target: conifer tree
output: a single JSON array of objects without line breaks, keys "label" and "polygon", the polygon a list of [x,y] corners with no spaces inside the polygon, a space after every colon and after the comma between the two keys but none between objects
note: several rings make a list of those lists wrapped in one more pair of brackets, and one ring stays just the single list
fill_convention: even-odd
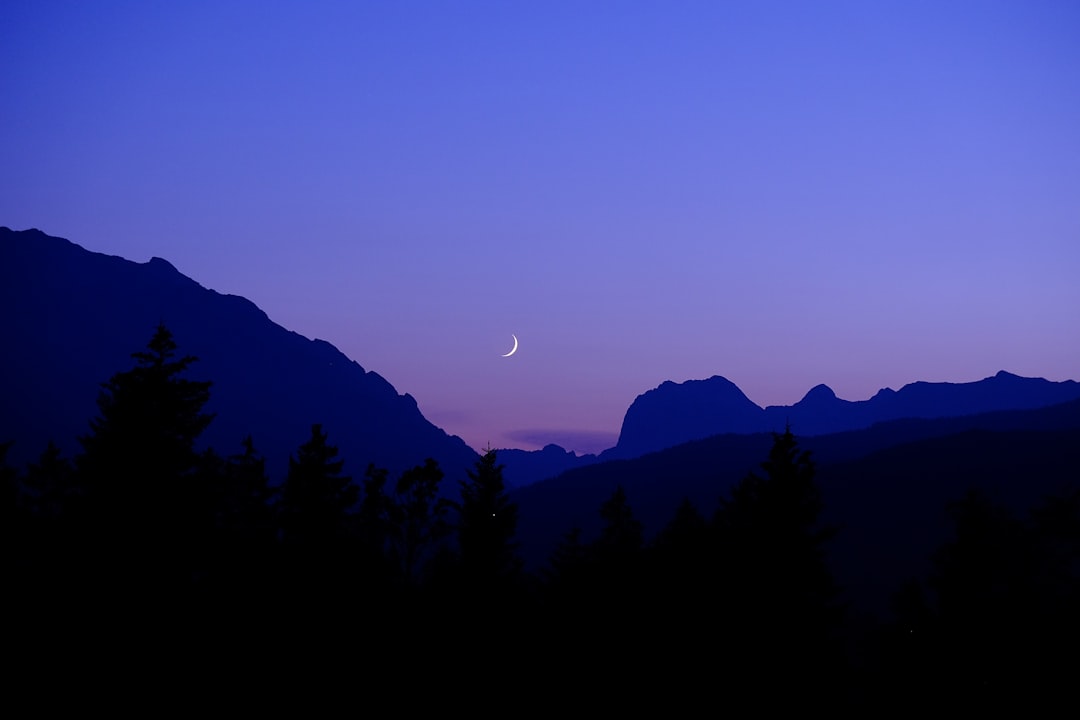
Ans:
[{"label": "conifer tree", "polygon": [[271,487],[265,469],[265,459],[257,452],[250,434],[241,443],[242,451],[223,459],[211,452],[204,453],[202,471],[206,476],[205,481],[212,491],[213,504],[208,520],[212,551],[208,559],[215,572],[214,582],[218,585],[254,593],[267,577],[277,546],[277,530],[273,502],[280,489]]},{"label": "conifer tree", "polygon": [[498,464],[496,450],[488,449],[476,463],[475,469],[467,471],[468,480],[461,482],[461,502],[456,504],[459,515],[457,533],[461,567],[465,582],[482,590],[489,590],[506,584],[516,578],[522,564],[516,553],[517,546],[513,539],[516,531],[517,507],[507,496],[502,475],[503,465]]},{"label": "conifer tree", "polygon": [[434,459],[428,458],[423,465],[418,465],[403,472],[396,483],[394,497],[389,507],[392,553],[400,569],[401,576],[408,584],[423,585],[425,566],[441,548],[443,542],[451,533],[452,529],[446,517],[451,503],[445,498],[440,496],[439,489],[444,473]]},{"label": "conifer tree", "polygon": [[358,489],[352,482],[351,477],[341,474],[345,462],[338,458],[338,448],[327,443],[327,436],[320,423],[311,426],[311,437],[300,446],[295,456],[290,457],[288,474],[283,487],[281,505],[283,540],[290,547],[304,551],[322,548],[336,542],[344,542],[349,528],[349,516],[358,498]]},{"label": "conifer tree", "polygon": [[592,547],[596,560],[601,565],[601,573],[608,577],[617,576],[626,577],[637,569],[641,561],[644,542],[643,526],[634,516],[623,487],[619,484],[608,499],[601,505],[600,514],[604,522],[600,535]]},{"label": "conifer tree", "polygon": [[183,552],[185,511],[204,504],[207,499],[195,497],[201,490],[192,480],[197,464],[196,441],[214,417],[202,411],[209,398],[210,381],[193,381],[182,376],[197,359],[193,356],[177,357],[177,345],[165,324],[159,324],[145,350],[134,353],[135,367],[116,374],[103,384],[98,398],[99,416],[91,421],[91,432],[80,439],[84,449],[75,462],[87,500],[84,526],[91,536],[109,544],[106,554],[116,559],[134,556],[136,573],[149,566],[139,558],[160,550],[148,569],[162,571]]},{"label": "conifer tree", "polygon": [[244,451],[230,456],[225,463],[223,483],[219,491],[217,526],[229,532],[237,542],[262,544],[267,542],[273,531],[272,515],[272,504],[278,493],[276,488],[271,487],[265,468],[265,458],[255,449],[253,438],[249,435],[240,443]]},{"label": "conifer tree", "polygon": [[399,579],[399,566],[391,557],[393,550],[393,531],[394,515],[393,500],[387,492],[388,470],[369,463],[362,485],[362,495],[355,521],[357,540],[358,561],[361,565],[360,569],[369,585],[374,584],[374,589],[389,590],[389,582],[395,577]]},{"label": "conifer tree", "polygon": [[716,631],[728,641],[729,660],[750,681],[765,682],[764,670],[774,673],[773,681],[802,682],[820,692],[820,672],[837,672],[837,664],[842,662],[835,636],[841,612],[836,603],[837,590],[825,556],[825,544],[835,532],[819,523],[822,500],[815,478],[816,468],[809,452],[801,450],[789,426],[783,434],[774,433],[772,449],[761,467],[763,474],[751,472],[732,489],[730,500],[723,500],[714,520],[718,542],[717,573],[714,577],[723,598]]}]

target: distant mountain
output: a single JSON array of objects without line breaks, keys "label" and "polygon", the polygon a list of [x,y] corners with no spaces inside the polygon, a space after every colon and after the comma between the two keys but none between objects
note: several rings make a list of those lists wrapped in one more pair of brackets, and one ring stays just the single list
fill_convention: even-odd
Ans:
[{"label": "distant mountain", "polygon": [[523,487],[548,478],[554,477],[568,470],[589,465],[599,461],[595,454],[578,455],[554,444],[549,444],[540,450],[528,451],[517,449],[497,449],[497,461],[504,466],[503,475],[507,489]]},{"label": "distant mountain", "polygon": [[347,473],[360,479],[370,462],[396,473],[431,457],[437,459],[450,480],[457,481],[478,457],[459,437],[449,435],[423,418],[412,396],[399,394],[383,377],[360,366],[327,342],[309,339],[276,324],[248,299],[206,289],[159,257],[142,264],[86,250],[69,241],[34,230],[18,231],[0,227],[0,384],[0,441],[15,440],[8,459],[19,468],[37,457],[51,439],[70,457],[80,449],[76,438],[88,431],[90,419],[95,416],[99,385],[114,374],[133,367],[131,353],[143,350],[161,321],[172,331],[180,354],[197,356],[186,377],[213,382],[208,410],[217,414],[201,440],[225,455],[240,451],[242,438],[251,433],[273,479],[283,479],[289,455],[310,437],[311,424],[322,423],[330,442],[338,446]]},{"label": "distant mountain", "polygon": [[[1043,408],[985,413],[948,418],[899,420],[879,423],[866,429],[798,438],[800,448],[812,451],[825,506],[822,519],[841,528],[833,546],[833,560],[852,600],[878,611],[897,581],[926,570],[930,550],[947,536],[948,526],[943,504],[959,498],[969,488],[978,488],[1021,515],[1048,492],[1080,491],[1080,474],[1075,461],[1075,448],[1080,447],[1080,399]],[[766,458],[773,442],[770,433],[736,434],[719,434],[631,459],[599,462],[511,492],[519,508],[518,537],[528,566],[540,568],[569,529],[580,528],[583,542],[595,538],[601,525],[599,507],[621,485],[635,517],[643,523],[648,539],[669,522],[682,499],[690,499],[707,518],[733,486]]]},{"label": "distant mountain", "polygon": [[1002,410],[1033,409],[1080,398],[1080,384],[1073,380],[1053,382],[1040,378],[1025,378],[1002,371],[991,377],[971,383],[911,383],[896,391],[884,387],[867,401],[840,400],[831,388],[819,383],[794,405],[761,407],[751,401],[734,383],[720,376],[677,383],[668,381],[638,396],[627,410],[616,446],[596,455],[578,456],[552,444],[539,451],[499,450],[508,487],[517,488],[601,462],[630,459],[715,435],[781,432],[788,424],[800,438],[867,428],[877,423],[908,418],[949,418]]},{"label": "distant mountain", "polygon": [[668,381],[636,398],[625,414],[618,441],[615,447],[601,453],[601,459],[630,458],[720,433],[745,433],[762,432],[769,428],[762,408],[750,401],[735,384],[720,376],[714,376],[706,380],[692,380],[681,383]]},{"label": "distant mountain", "polygon": [[789,424],[795,434],[804,437],[866,428],[876,423],[895,419],[954,417],[994,411],[1038,408],[1080,398],[1080,384],[1072,380],[1053,382],[1040,378],[1024,378],[1002,371],[991,377],[968,383],[940,383],[918,382],[906,385],[896,392],[885,387],[867,401],[840,400],[827,385],[817,385],[794,405],[760,407],[748,399],[735,384],[720,376],[676,384],[669,381],[637,397],[626,412],[617,445],[599,455],[600,460],[632,458],[690,441],[725,433],[742,434],[781,431]]}]

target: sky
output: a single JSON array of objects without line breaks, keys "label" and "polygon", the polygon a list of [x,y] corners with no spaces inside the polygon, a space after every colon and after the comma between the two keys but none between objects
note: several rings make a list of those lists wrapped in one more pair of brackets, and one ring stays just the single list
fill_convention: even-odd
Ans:
[{"label": "sky", "polygon": [[1044,0],[597,2],[229,2],[5,0],[0,6],[0,225],[64,237],[87,249],[144,262],[157,255],[210,290],[247,297],[285,328],[329,342],[415,399],[427,419],[475,447],[536,449],[552,442],[581,454],[611,447],[633,399],[663,382],[725,376],[760,406],[792,404],[821,382],[849,401],[917,381],[970,382],[1004,371],[1056,380],[1080,379],[1080,2]]}]

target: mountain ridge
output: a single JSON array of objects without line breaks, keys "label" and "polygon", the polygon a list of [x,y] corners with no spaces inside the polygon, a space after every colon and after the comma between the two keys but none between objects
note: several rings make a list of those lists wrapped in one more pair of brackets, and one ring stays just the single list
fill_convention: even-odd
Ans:
[{"label": "mountain ridge", "polygon": [[[598,509],[617,487],[623,488],[635,515],[650,537],[668,521],[681,501],[688,498],[706,515],[714,511],[720,498],[750,471],[758,469],[773,443],[771,433],[718,434],[636,457],[599,462],[565,471],[559,475],[511,491],[520,509],[519,534],[528,562],[538,567],[546,560],[557,543],[572,527],[581,530],[583,542],[594,536],[602,523]],[[883,467],[860,474],[849,469],[863,467],[870,457],[889,455],[903,457],[904,449],[959,442],[975,433],[1023,444],[1026,438],[1062,436],[1080,439],[1080,398],[1035,409],[998,411],[945,418],[909,418],[880,422],[868,428],[798,438],[801,449],[810,451],[818,469],[829,517],[848,524],[859,517],[861,503],[852,499],[874,495],[874,477]],[[1016,484],[995,476],[970,475],[956,470],[970,464],[985,470],[976,456],[945,456],[934,461],[912,460],[907,463],[908,498],[932,496],[941,500],[941,493],[927,478],[952,475],[997,492],[1007,491]],[[1070,477],[1073,486],[1080,490],[1080,478],[1071,459],[1074,445],[1064,444],[1047,457],[1032,458],[1033,467],[1046,461],[1060,477]],[[1008,478],[1021,483],[1015,488],[1029,495],[1036,489],[1050,487],[1056,479],[1035,469],[1030,477]],[[889,465],[885,466],[893,475],[889,493],[905,493],[904,476]],[[857,523],[868,534],[874,524],[860,519]],[[889,509],[886,505],[876,511],[886,515]],[[986,451],[999,450],[992,441]],[[993,468],[994,472],[1005,472],[1006,468]],[[935,505],[926,512],[942,510]]]},{"label": "mountain ridge", "polygon": [[381,374],[365,369],[324,339],[310,339],[276,324],[250,299],[209,290],[160,257],[141,264],[116,256],[92,252],[66,239],[50,236],[39,230],[16,231],[3,227],[0,233],[0,336],[21,352],[6,352],[0,362],[0,378],[6,407],[0,419],[0,440],[16,439],[8,458],[17,465],[35,459],[51,439],[69,456],[79,451],[77,438],[88,431],[100,385],[115,373],[132,367],[131,353],[143,350],[158,323],[163,321],[173,334],[180,354],[197,356],[187,376],[213,382],[207,411],[217,414],[204,435],[204,443],[225,455],[237,452],[244,437],[251,433],[273,479],[282,479],[291,453],[310,436],[310,425],[320,423],[346,463],[345,472],[359,479],[369,462],[396,472],[423,462],[429,456],[437,459],[449,478],[460,479],[479,455],[462,441],[425,420],[413,396],[399,393]]},{"label": "mountain ridge", "polygon": [[974,382],[959,383],[918,381],[904,385],[899,391],[883,387],[867,400],[853,401],[840,398],[825,384],[814,385],[797,403],[785,406],[773,405],[762,407],[752,402],[734,383],[720,375],[678,383],[667,381],[638,396],[627,410],[617,444],[599,455],[600,460],[630,458],[685,442],[724,433],[748,433],[781,431],[789,425],[798,436],[810,436],[868,427],[877,422],[906,418],[948,417],[1000,410],[1029,409],[1080,398],[1080,384],[1073,380],[1055,382],[1040,378],[1026,378],[1001,370],[994,375]]},{"label": "mountain ridge", "polygon": [[868,399],[855,401],[839,398],[829,385],[817,384],[793,405],[758,406],[737,385],[721,375],[678,383],[668,380],[637,396],[626,412],[617,444],[597,454],[575,455],[554,444],[538,451],[502,450],[508,486],[518,488],[580,468],[609,461],[628,460],[717,435],[780,432],[789,426],[801,438],[869,428],[879,423],[901,420],[959,417],[999,411],[1034,409],[1080,398],[1080,384],[1073,380],[1057,381],[1021,376],[1000,369],[995,375],[965,383],[915,381],[895,390],[884,386]]},{"label": "mountain ridge", "polygon": [[[7,353],[2,364],[11,410],[0,424],[0,437],[30,437],[13,448],[11,459],[22,462],[35,458],[50,438],[71,454],[79,449],[74,439],[87,430],[99,384],[116,372],[131,367],[131,353],[142,349],[156,323],[166,319],[183,353],[199,356],[191,377],[213,380],[210,410],[219,413],[209,432],[215,449],[230,453],[250,431],[272,470],[285,467],[289,451],[305,439],[307,426],[320,421],[340,447],[353,475],[361,475],[368,461],[397,470],[423,461],[424,451],[411,452],[403,441],[375,442],[382,430],[372,418],[379,413],[393,413],[397,433],[450,458],[457,473],[478,457],[473,448],[424,419],[413,395],[399,392],[377,372],[366,369],[324,340],[308,338],[274,323],[254,302],[241,296],[218,293],[178,271],[167,259],[155,256],[143,264],[85,249],[68,239],[51,236],[37,229],[18,231],[0,227],[4,264],[0,332],[26,353]],[[680,382],[669,380],[638,395],[626,410],[616,445],[598,454],[577,455],[553,444],[536,451],[500,449],[507,487],[516,488],[597,463],[633,458],[718,434],[777,432],[789,425],[801,437],[852,430],[899,418],[944,417],[1044,405],[1080,397],[1080,383],[1022,377],[1002,370],[990,377],[970,383],[912,382],[897,390],[882,387],[868,400],[843,400],[827,384],[814,385],[796,404],[759,407],[731,380],[720,375]],[[288,377],[293,386],[290,413],[269,399],[273,377]],[[338,395],[353,403],[352,412],[338,402],[321,408],[304,399],[311,395]],[[251,348],[270,342],[268,332],[274,334],[274,347],[289,348],[271,359],[252,356]],[[59,421],[45,416],[44,409],[72,402],[76,408]],[[260,421],[248,430],[229,408],[243,407]],[[239,355],[259,371],[252,377],[227,359]],[[54,355],[79,357],[75,366],[60,363]],[[48,375],[64,379],[58,389],[43,380]],[[13,378],[38,378],[38,382],[20,383]],[[209,325],[213,339],[199,338]],[[23,408],[16,422],[14,407]]]}]

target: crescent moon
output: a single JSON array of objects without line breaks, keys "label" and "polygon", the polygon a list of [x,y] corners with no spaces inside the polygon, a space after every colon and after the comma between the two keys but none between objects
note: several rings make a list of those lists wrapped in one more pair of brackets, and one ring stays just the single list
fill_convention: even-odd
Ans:
[{"label": "crescent moon", "polygon": [[513,342],[513,348],[507,353],[501,356],[504,357],[509,357],[513,355],[517,351],[518,347],[518,341],[515,335],[512,334]]}]

